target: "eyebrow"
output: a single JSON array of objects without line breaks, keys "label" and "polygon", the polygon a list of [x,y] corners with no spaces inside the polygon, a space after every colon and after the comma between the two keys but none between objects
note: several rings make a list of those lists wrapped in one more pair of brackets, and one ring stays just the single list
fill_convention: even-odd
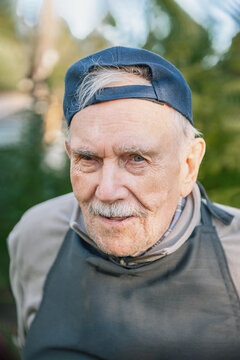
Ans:
[{"label": "eyebrow", "polygon": [[98,157],[98,154],[95,152],[84,148],[82,149],[71,149],[71,152],[75,155],[88,156],[93,157],[91,156]]},{"label": "eyebrow", "polygon": [[[114,147],[114,151],[117,155],[128,154],[134,154],[147,155],[151,156],[155,158],[159,157],[160,154],[149,147],[135,146],[136,145],[130,146],[120,145],[122,146]],[[99,157],[99,155],[97,152],[90,150],[87,148],[81,148],[79,149],[71,149],[72,154],[75,155],[86,156],[95,157]]]},{"label": "eyebrow", "polygon": [[157,153],[153,150],[150,149],[150,147],[134,146],[136,145],[130,146],[126,146],[122,145],[124,146],[118,146],[118,147],[113,150],[115,150],[117,154],[122,154],[127,153],[136,154],[147,155],[145,154],[152,155],[157,155]]}]

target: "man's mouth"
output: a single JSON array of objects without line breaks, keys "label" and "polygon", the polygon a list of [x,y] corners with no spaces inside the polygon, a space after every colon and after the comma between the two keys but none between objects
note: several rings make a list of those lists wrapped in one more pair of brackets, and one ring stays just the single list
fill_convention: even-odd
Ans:
[{"label": "man's mouth", "polygon": [[133,217],[133,216],[117,217],[104,217],[106,216],[98,215],[105,220],[115,222],[115,221],[117,222],[121,222],[125,220]]}]

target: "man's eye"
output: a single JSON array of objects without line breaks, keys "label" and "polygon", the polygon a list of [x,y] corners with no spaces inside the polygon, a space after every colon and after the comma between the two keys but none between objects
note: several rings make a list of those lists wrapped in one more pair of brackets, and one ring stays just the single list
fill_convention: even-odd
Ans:
[{"label": "man's eye", "polygon": [[89,155],[85,155],[81,157],[83,158],[81,159],[89,161],[93,160],[93,157]]},{"label": "man's eye", "polygon": [[139,155],[134,155],[136,156],[133,156],[132,160],[136,162],[140,162],[145,160],[144,159],[143,157]]}]

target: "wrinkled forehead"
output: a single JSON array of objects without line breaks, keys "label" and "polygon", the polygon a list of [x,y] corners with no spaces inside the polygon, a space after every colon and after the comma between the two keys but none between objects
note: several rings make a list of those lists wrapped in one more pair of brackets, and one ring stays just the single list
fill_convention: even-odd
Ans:
[{"label": "wrinkled forehead", "polygon": [[176,129],[174,110],[169,107],[164,105],[160,106],[152,102],[140,99],[121,99],[92,105],[80,111],[74,115],[70,129],[71,137],[75,144],[80,143],[88,144],[89,143],[93,144],[99,142],[113,142],[121,146],[121,144],[132,146],[138,146],[143,145],[148,146],[162,142],[170,146],[171,142],[175,144],[180,137],[180,133]]}]

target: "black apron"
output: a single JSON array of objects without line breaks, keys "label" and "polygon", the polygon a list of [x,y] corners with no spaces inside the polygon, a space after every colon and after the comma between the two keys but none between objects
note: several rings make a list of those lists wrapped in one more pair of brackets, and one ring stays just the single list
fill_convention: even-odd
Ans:
[{"label": "black apron", "polygon": [[240,360],[240,302],[229,272],[223,249],[211,221],[210,211],[225,223],[230,223],[231,216],[216,207],[207,200],[207,205],[201,204],[202,224],[196,228],[187,242],[172,254],[144,266],[122,266],[111,261],[107,255],[98,251],[78,236],[73,230],[69,230],[55,262],[47,278],[41,305],[28,334],[24,351],[24,360],[72,360],[76,359],[149,360],[155,359],[170,360]]}]

